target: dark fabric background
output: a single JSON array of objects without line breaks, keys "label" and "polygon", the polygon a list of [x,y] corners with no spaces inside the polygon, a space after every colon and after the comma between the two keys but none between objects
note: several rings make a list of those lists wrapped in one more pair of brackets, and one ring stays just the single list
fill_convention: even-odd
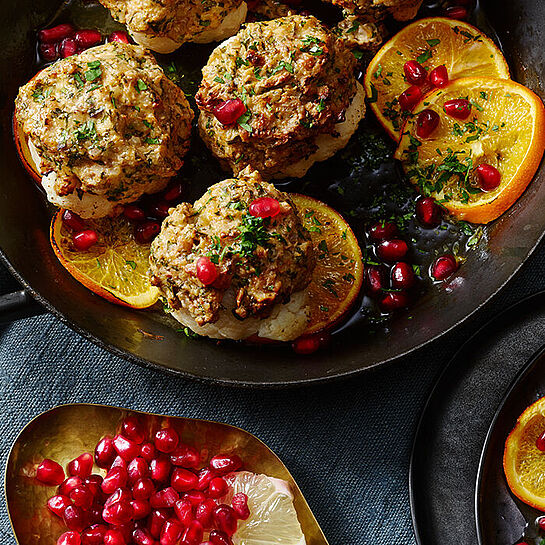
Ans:
[{"label": "dark fabric background", "polygon": [[[26,319],[8,326],[0,326],[0,459],[4,468],[10,447],[20,429],[37,414],[59,404],[73,402],[95,402],[160,413],[217,420],[242,427],[266,442],[283,459],[300,486],[331,544],[355,544],[394,545],[415,543],[410,516],[408,489],[408,468],[411,444],[418,417],[433,383],[456,349],[485,321],[508,305],[545,288],[545,246],[541,245],[517,276],[495,299],[464,325],[414,356],[351,380],[322,386],[280,391],[249,391],[209,386],[170,377],[135,366],[85,341],[50,315]],[[0,520],[0,543],[14,543],[2,497]],[[0,265],[0,295],[18,288],[17,284]]]}]

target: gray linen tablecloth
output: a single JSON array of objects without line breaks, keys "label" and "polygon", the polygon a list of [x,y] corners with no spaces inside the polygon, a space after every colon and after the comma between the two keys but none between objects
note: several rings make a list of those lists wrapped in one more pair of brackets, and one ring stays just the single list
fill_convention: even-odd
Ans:
[{"label": "gray linen tablecloth", "polygon": [[[545,288],[545,245],[541,245],[517,276],[489,305],[461,327],[415,356],[347,381],[321,386],[281,391],[261,391],[258,396],[253,391],[216,387],[174,378],[133,365],[85,341],[50,315],[29,318],[0,328],[0,461],[4,468],[10,447],[21,427],[38,414],[59,404],[74,402],[95,402],[160,413],[217,420],[242,427],[266,442],[285,462],[300,486],[331,544],[357,545],[362,544],[395,545],[415,543],[410,516],[408,489],[408,467],[411,444],[418,417],[431,387],[457,347],[488,319],[506,306]],[[0,515],[0,543],[14,543],[3,497]],[[17,289],[17,284],[0,265],[0,294]]]}]

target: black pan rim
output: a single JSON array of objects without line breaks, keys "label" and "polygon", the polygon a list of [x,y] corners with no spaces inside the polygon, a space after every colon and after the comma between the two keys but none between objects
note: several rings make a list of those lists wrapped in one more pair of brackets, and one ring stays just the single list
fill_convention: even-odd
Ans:
[{"label": "black pan rim", "polygon": [[475,489],[474,500],[474,506],[476,530],[479,545],[483,545],[483,538],[482,534],[478,507],[479,497],[479,493],[482,484],[484,460],[489,449],[492,433],[498,421],[508,399],[512,396],[513,392],[518,385],[526,376],[532,372],[537,363],[545,354],[545,344],[541,348],[536,351],[517,374],[507,388],[489,426],[481,452],[479,460]]},{"label": "black pan rim", "polygon": [[[439,374],[432,387],[420,414],[416,427],[412,444],[409,465],[408,481],[411,518],[414,533],[417,545],[426,545],[422,540],[417,519],[417,508],[415,494],[415,459],[417,447],[420,441],[420,437],[428,410],[445,377],[459,357],[493,322],[503,320],[505,316],[536,298],[545,297],[545,290],[541,290],[522,299],[511,305],[479,327],[454,354],[445,367]],[[503,406],[508,395],[518,382],[532,366],[539,357],[545,353],[545,344],[528,361],[517,374],[515,378],[508,387],[507,392],[502,398],[501,404],[494,417],[494,422],[498,412]],[[479,479],[481,472],[482,455],[483,449],[479,463],[477,479]],[[477,523],[476,527],[480,545],[482,544]],[[485,445],[488,441],[491,425],[488,430]],[[476,522],[476,500],[475,498],[474,509]],[[476,499],[477,486],[474,495]]]},{"label": "black pan rim", "polygon": [[[0,259],[6,266],[12,275],[17,279],[33,298],[65,325],[92,343],[116,356],[137,364],[141,367],[158,371],[166,374],[213,385],[244,388],[269,389],[281,389],[291,387],[321,385],[326,383],[348,379],[376,369],[387,364],[391,364],[437,341],[442,337],[459,326],[489,303],[513,278],[540,243],[545,235],[545,230],[512,273],[488,298],[478,305],[469,313],[440,333],[429,339],[395,356],[359,369],[339,373],[325,377],[289,381],[267,382],[252,382],[229,379],[221,379],[198,375],[179,370],[170,369],[164,366],[139,357],[93,335],[70,320],[44,297],[30,285],[11,263],[0,247]],[[458,350],[453,358],[488,324],[487,322]],[[413,503],[411,483],[410,482],[411,514],[413,513]],[[537,292],[512,306],[517,305],[542,292]],[[439,378],[438,382],[449,367],[452,359]],[[418,433],[422,419],[423,412],[416,429]],[[426,408],[433,394],[433,390],[426,403]],[[412,459],[414,448],[414,441],[410,463],[412,468]]]}]

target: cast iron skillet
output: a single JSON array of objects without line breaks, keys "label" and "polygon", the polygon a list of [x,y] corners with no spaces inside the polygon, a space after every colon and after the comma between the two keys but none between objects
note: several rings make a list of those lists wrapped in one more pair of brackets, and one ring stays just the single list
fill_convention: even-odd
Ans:
[{"label": "cast iron skillet", "polygon": [[[104,302],[73,280],[58,262],[50,248],[48,238],[50,215],[41,195],[21,167],[12,142],[11,119],[17,88],[30,77],[29,70],[35,57],[35,29],[45,24],[61,3],[48,0],[0,0],[1,31],[0,41],[0,248],[2,257],[33,298],[81,335],[116,354],[142,365],[184,376],[217,382],[250,386],[276,386],[317,382],[353,374],[399,358],[430,342],[457,325],[483,305],[512,277],[540,240],[545,230],[545,169],[542,165],[536,178],[518,203],[489,229],[489,243],[487,248],[471,254],[454,281],[447,287],[435,286],[407,313],[402,314],[387,326],[372,334],[364,327],[340,338],[327,349],[305,359],[287,350],[268,346],[252,347],[188,339],[178,333],[161,313],[133,311]],[[529,86],[543,98],[545,94],[541,82],[545,80],[545,32],[542,25],[542,2],[538,0],[492,0],[483,6],[493,27],[497,30],[515,79]]]}]

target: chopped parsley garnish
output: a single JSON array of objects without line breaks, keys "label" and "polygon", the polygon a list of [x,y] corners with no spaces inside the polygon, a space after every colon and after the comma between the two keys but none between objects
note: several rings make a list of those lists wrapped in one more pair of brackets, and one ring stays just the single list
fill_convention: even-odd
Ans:
[{"label": "chopped parsley garnish", "polygon": [[87,65],[89,69],[85,72],[85,78],[88,82],[92,82],[99,78],[102,74],[101,64],[99,60],[91,62],[88,62]]},{"label": "chopped parsley garnish", "polygon": [[416,59],[418,63],[422,64],[428,60],[432,57],[432,51],[428,49],[423,53],[416,58],[418,59]]},{"label": "chopped parsley garnish", "polygon": [[440,40],[438,39],[429,39],[431,40],[426,40],[426,41],[430,47],[434,47],[440,43]]},{"label": "chopped parsley garnish", "polygon": [[140,79],[138,79],[136,84],[136,88],[138,92],[144,91],[144,90],[148,89],[148,87],[146,83]]},{"label": "chopped parsley garnish", "polygon": [[83,141],[89,139],[95,139],[97,135],[94,121],[88,121],[81,125],[74,131],[74,135],[78,141]]}]

